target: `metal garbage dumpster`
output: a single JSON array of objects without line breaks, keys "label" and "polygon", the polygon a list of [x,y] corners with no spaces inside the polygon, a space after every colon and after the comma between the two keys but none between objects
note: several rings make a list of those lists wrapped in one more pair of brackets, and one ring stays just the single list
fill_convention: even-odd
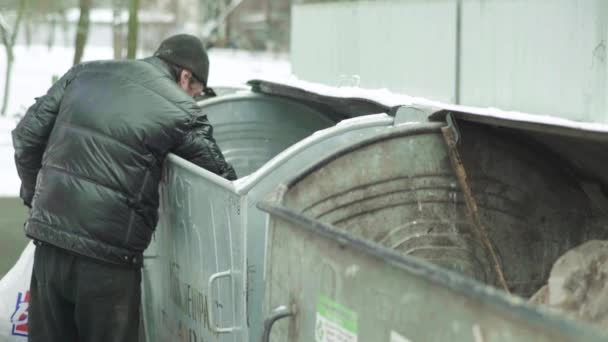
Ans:
[{"label": "metal garbage dumpster", "polygon": [[[455,112],[449,108],[388,107],[368,100],[335,98],[263,82],[253,83],[253,91],[207,101],[203,106],[211,121],[219,126],[218,142],[235,164],[240,165],[240,180],[228,182],[175,156],[168,157],[161,186],[160,220],[152,243],[146,252],[143,273],[143,313],[147,341],[259,341],[263,336],[262,309],[269,276],[265,262],[274,258],[267,249],[268,215],[255,206],[279,187],[282,201],[291,210],[341,229],[349,235],[375,241],[405,254],[429,261],[496,285],[495,269],[488,266],[488,251],[471,232],[472,223],[466,212],[460,183],[450,165],[448,150],[442,136],[447,108],[458,121],[459,150],[468,173],[473,196],[479,202],[481,222],[487,225],[492,244],[498,247],[498,258],[513,292],[528,296],[544,281],[553,261],[563,251],[579,241],[606,236],[605,190],[608,183],[607,133],[548,124],[505,119],[497,121],[486,113]],[[294,128],[301,140],[280,136],[290,122],[299,125],[312,117],[308,132]],[[279,134],[278,138],[257,139],[256,126]],[[227,153],[231,149],[238,152],[254,145],[262,140],[260,153]],[[340,286],[342,280],[329,274],[323,281],[328,288]],[[515,310],[512,316],[528,319],[527,313]],[[399,331],[395,330],[394,341],[406,341]],[[430,118],[440,122],[427,122],[426,114],[435,113]],[[229,120],[244,121],[242,126]],[[479,306],[490,297],[482,297]]]},{"label": "metal garbage dumpster", "polygon": [[[266,84],[256,84],[271,88],[253,92],[237,94],[203,102],[202,107],[216,127],[218,144],[224,149],[229,160],[240,166],[237,170],[242,178],[233,182],[228,182],[173,155],[168,158],[161,187],[160,219],[152,243],[145,253],[142,286],[143,315],[147,342],[184,340],[191,341],[259,341],[262,330],[262,309],[264,294],[264,267],[267,215],[256,208],[257,202],[272,192],[278,184],[322,157],[344,146],[386,130],[403,121],[407,111],[399,113],[366,115],[374,113],[390,112],[388,107],[362,99],[335,99],[307,93],[284,93],[287,89]],[[256,135],[262,121],[270,135],[259,143],[248,137]],[[254,145],[263,147],[259,153],[236,153]],[[243,140],[239,138],[240,131],[245,131]],[[289,146],[288,144],[305,135],[302,139]],[[289,124],[294,125],[291,130],[286,128]],[[313,123],[302,124],[309,119]],[[290,136],[287,132],[297,132]]]},{"label": "metal garbage dumpster", "polygon": [[[449,159],[448,150],[440,129],[446,123],[425,123],[396,128],[347,147],[322,160],[287,183],[283,200],[286,206],[308,216],[403,253],[421,258],[472,277],[486,283],[498,286],[499,282],[489,254],[479,237],[468,214],[464,196]],[[564,252],[583,241],[591,208],[587,196],[561,162],[541,145],[522,141],[517,136],[486,126],[462,122],[459,127],[461,159],[467,170],[467,179],[477,203],[482,223],[487,227],[489,240],[493,243],[509,290],[513,293],[528,297],[542,286],[554,261]]]},{"label": "metal garbage dumpster", "polygon": [[608,337],[590,327],[567,319],[554,313],[530,306],[521,299],[507,295],[483,284],[410,256],[404,255],[372,241],[360,238],[342,229],[311,218],[280,204],[280,200],[276,202],[260,203],[260,207],[270,214],[266,285],[267,321],[264,341],[378,341],[397,342],[420,341],[473,341],[478,342],[509,341],[551,342],[564,341],[605,341]]}]

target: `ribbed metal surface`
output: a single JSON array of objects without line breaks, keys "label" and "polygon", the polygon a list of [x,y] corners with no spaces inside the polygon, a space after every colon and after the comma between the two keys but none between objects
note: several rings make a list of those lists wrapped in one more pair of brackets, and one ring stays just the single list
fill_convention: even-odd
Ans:
[{"label": "ribbed metal surface", "polygon": [[[160,189],[161,196],[159,221],[153,241],[146,251],[142,280],[142,313],[145,324],[147,342],[179,340],[178,336],[194,341],[218,341],[225,342],[246,341],[245,318],[246,302],[242,295],[244,291],[244,232],[241,223],[240,196],[235,192],[232,183],[183,160],[170,155],[164,171],[164,179]],[[218,334],[214,328],[235,328],[231,333]],[[210,283],[211,278],[223,273],[229,274]]]},{"label": "ribbed metal surface", "polygon": [[[300,178],[286,193],[285,204],[307,215],[409,255],[415,256],[458,271],[490,284],[496,284],[496,277],[485,249],[479,241],[470,222],[462,193],[452,171],[441,134],[438,130],[411,133],[406,129],[350,148],[321,163]],[[511,291],[526,297],[536,291],[546,279],[551,266],[558,256],[581,241],[589,212],[589,205],[585,196],[576,183],[572,182],[561,166],[551,160],[550,154],[495,131],[467,125],[462,130],[461,152],[472,189],[481,213],[481,219],[489,231],[489,237],[496,248]]]},{"label": "ribbed metal surface", "polygon": [[544,114],[577,120],[608,123],[608,2],[604,0],[436,0],[414,1],[377,0],[373,1],[335,1],[310,4],[304,3],[294,5],[292,15],[292,38],[291,57],[293,72],[300,79],[331,85],[360,85],[367,88],[387,88],[393,91],[452,103]]},{"label": "ribbed metal surface", "polygon": [[606,336],[590,326],[573,321],[538,307],[533,307],[522,300],[417,259],[405,256],[332,226],[319,222],[285,207],[269,202],[260,203],[260,208],[270,213],[266,280],[267,286],[267,318],[278,307],[288,308],[294,315],[276,323],[271,332],[271,341],[333,341],[324,337],[342,336],[341,341],[465,341],[506,342],[606,341]]},{"label": "ribbed metal surface", "polygon": [[226,158],[234,167],[239,177],[245,176],[253,172],[273,157],[288,147],[316,131],[336,124],[327,116],[312,108],[290,100],[249,93],[235,95],[222,97],[215,100],[202,102],[201,107],[214,127],[214,136]]}]

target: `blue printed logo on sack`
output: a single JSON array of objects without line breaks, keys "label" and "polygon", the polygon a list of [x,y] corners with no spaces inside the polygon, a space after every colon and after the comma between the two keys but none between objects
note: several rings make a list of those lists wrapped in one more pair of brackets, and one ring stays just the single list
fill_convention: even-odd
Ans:
[{"label": "blue printed logo on sack", "polygon": [[14,336],[28,336],[28,311],[29,305],[30,291],[26,291],[25,293],[21,292],[18,293],[16,307],[14,312],[11,317],[12,329],[11,334]]}]

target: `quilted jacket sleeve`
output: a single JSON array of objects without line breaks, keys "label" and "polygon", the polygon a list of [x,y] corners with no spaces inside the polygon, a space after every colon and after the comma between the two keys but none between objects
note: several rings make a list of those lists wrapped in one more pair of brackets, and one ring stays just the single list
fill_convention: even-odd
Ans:
[{"label": "quilted jacket sleeve", "polygon": [[37,98],[35,103],[29,108],[23,118],[12,132],[13,145],[15,152],[15,160],[17,171],[22,183],[20,191],[20,195],[25,205],[30,206],[33,198],[36,184],[36,179],[41,166],[43,154],[50,134],[54,126],[64,92],[65,89],[76,73],[74,68],[67,73],[48,90],[47,94],[41,97]]},{"label": "quilted jacket sleeve", "polygon": [[187,160],[221,176],[229,180],[234,180],[238,178],[233,168],[225,159],[213,136],[213,128],[205,115],[199,115],[193,117],[188,126],[181,144],[176,147],[173,152],[179,156]]}]

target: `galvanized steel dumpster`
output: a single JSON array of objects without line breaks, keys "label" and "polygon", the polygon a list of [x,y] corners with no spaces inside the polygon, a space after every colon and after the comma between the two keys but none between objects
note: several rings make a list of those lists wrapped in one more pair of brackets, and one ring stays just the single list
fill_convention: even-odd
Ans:
[{"label": "galvanized steel dumpster", "polygon": [[[491,259],[468,216],[464,197],[449,160],[447,148],[440,129],[446,123],[425,123],[395,128],[354,144],[320,161],[288,183],[284,200],[285,205],[306,215],[406,254],[418,257],[457,271],[489,284],[499,284]],[[585,235],[586,221],[591,211],[589,200],[576,181],[542,147],[522,142],[508,134],[492,128],[463,122],[460,126],[462,160],[468,171],[467,176],[489,236],[495,246],[510,292],[528,297],[542,286],[554,261],[568,249],[581,243]]]},{"label": "galvanized steel dumpster", "polygon": [[[402,126],[355,143],[319,161],[278,188],[273,200],[260,206],[271,213],[267,263],[266,316],[273,318],[294,316],[278,324],[271,341],[339,340],[390,341],[513,341],[598,341],[608,339],[591,328],[528,306],[520,298],[507,296],[494,289],[425,263],[423,259],[491,284],[496,283],[487,253],[473,232],[472,223],[464,208],[461,188],[448,157],[449,150],[439,128],[445,127],[446,110],[431,116],[441,122]],[[590,130],[573,127],[496,118],[468,113],[449,113],[460,122],[452,128],[460,139],[459,152],[467,171],[467,179],[496,249],[511,290],[526,295],[540,287],[540,281],[556,258],[567,249],[589,238],[606,238],[608,217],[606,210],[608,127]]]},{"label": "galvanized steel dumpster", "polygon": [[[145,254],[143,287],[144,315],[147,341],[172,341],[178,339],[194,341],[258,341],[262,336],[262,310],[266,287],[267,233],[267,214],[257,209],[256,204],[283,183],[285,203],[293,209],[355,234],[465,273],[489,283],[495,283],[493,271],[488,269],[486,251],[466,232],[471,229],[463,211],[462,196],[448,164],[445,146],[438,135],[445,123],[440,111],[436,123],[413,124],[408,121],[426,121],[426,114],[435,110],[409,107],[387,108],[361,99],[335,100],[314,94],[291,92],[260,82],[253,87],[271,87],[265,92],[243,93],[204,102],[211,122],[218,126],[216,137],[229,158],[239,167],[241,180],[228,182],[175,156],[169,156],[161,189],[161,219],[152,244]],[[473,191],[489,213],[488,217],[502,222],[495,231],[495,238],[509,242],[530,241],[536,249],[528,250],[517,245],[512,251],[501,250],[501,257],[520,262],[525,273],[510,268],[507,273],[513,290],[528,295],[548,270],[535,268],[530,259],[541,260],[547,265],[568,246],[589,238],[606,236],[587,226],[605,227],[605,216],[599,215],[587,190],[582,193],[576,182],[607,184],[604,133],[601,147],[557,128],[541,126],[533,137],[502,129],[498,133],[526,139],[513,158],[510,140],[495,139],[485,134],[487,127],[475,128],[474,123],[462,126],[463,157],[472,176]],[[295,129],[294,137],[273,134],[284,130],[291,117],[312,118],[310,126]],[[530,156],[529,146],[557,160],[564,159],[570,163],[537,163]],[[269,129],[267,139],[254,132],[261,122],[279,127]],[[267,148],[254,153],[244,153],[257,139]],[[543,230],[525,230],[528,213]],[[576,147],[578,143],[594,153],[589,157],[578,156]],[[507,156],[505,164],[489,165],[495,156]],[[565,203],[564,212],[554,212],[556,202]],[[534,213],[526,212],[529,198],[535,203]],[[567,181],[549,192],[549,186],[562,180]],[[377,172],[373,165],[391,165]],[[572,225],[586,228],[580,231],[565,228]],[[513,251],[530,257],[509,256]],[[246,132],[243,140],[233,132]],[[586,176],[568,178],[571,172]],[[391,114],[366,115],[377,111]],[[455,113],[465,119],[468,113]],[[595,167],[594,159],[604,166]],[[305,120],[293,119],[298,125]],[[543,200],[533,199],[540,194]]]},{"label": "galvanized steel dumpster", "polygon": [[[307,126],[310,135],[290,146],[285,145],[297,135],[274,140],[272,135],[263,143],[268,149],[258,154],[225,154],[234,161],[241,161],[240,176],[246,176],[234,182],[228,182],[173,155],[168,158],[161,188],[160,221],[150,247],[146,250],[143,274],[143,307],[146,340],[150,342],[184,339],[191,341],[258,341],[262,331],[262,309],[264,294],[264,267],[267,215],[256,208],[257,202],[272,192],[281,181],[287,179],[325,155],[353,142],[389,129],[409,115],[407,111],[390,116],[386,114],[367,115],[339,121],[348,117],[339,103],[334,106],[308,105],[299,100],[259,93],[245,93],[203,102],[203,107],[212,122],[218,125],[216,138],[220,147],[237,150],[253,143],[247,139],[233,140],[231,129],[238,131],[244,126],[228,123],[222,127],[222,120],[231,114],[234,120],[243,120],[251,128],[267,118],[268,112],[283,113],[283,117],[274,117],[265,124],[283,127],[291,122],[297,125],[296,130],[300,136]],[[348,102],[354,116],[387,109],[372,105],[361,112],[357,112],[361,99]],[[301,126],[301,119],[287,120],[298,116],[318,118],[315,125]],[[323,123],[334,126],[314,132]],[[262,166],[248,175],[249,171],[263,162]]]},{"label": "galvanized steel dumpster", "polygon": [[522,299],[507,295],[483,284],[418,259],[398,253],[377,243],[358,238],[342,229],[320,222],[279,204],[281,200],[260,204],[261,208],[270,213],[267,267],[266,317],[284,317],[273,325],[268,324],[270,341],[346,341],[404,342],[415,341],[473,341],[477,342],[512,341],[548,342],[567,341],[604,341],[608,338],[591,327],[569,320],[556,314],[525,304]]}]

